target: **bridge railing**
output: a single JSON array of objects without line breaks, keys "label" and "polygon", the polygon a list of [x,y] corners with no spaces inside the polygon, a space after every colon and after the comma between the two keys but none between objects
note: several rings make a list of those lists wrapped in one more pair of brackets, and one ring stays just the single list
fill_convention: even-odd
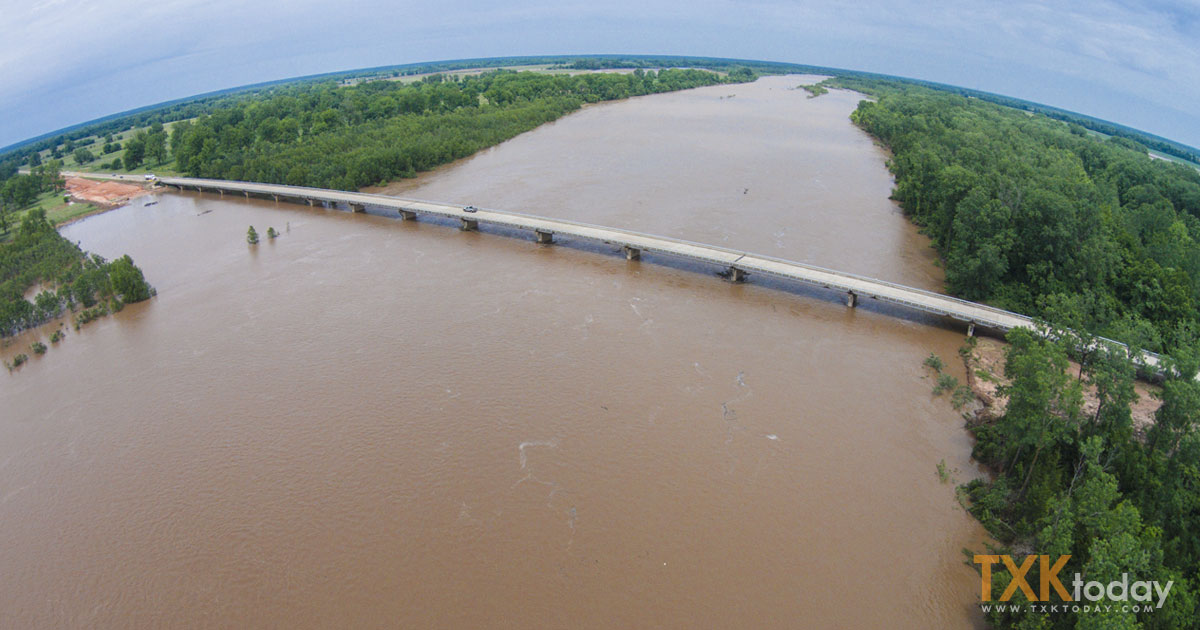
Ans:
[{"label": "bridge railing", "polygon": [[[579,238],[612,244],[635,246],[645,251],[722,265],[743,266],[756,272],[828,287],[839,285],[838,290],[855,290],[850,284],[775,271],[753,263],[760,261],[800,269],[866,285],[870,296],[924,311],[1003,330],[1018,326],[1036,328],[1036,320],[1023,314],[935,292],[862,275],[795,261],[672,237],[654,235],[625,229],[483,207],[470,215],[462,215],[462,205],[389,195],[241,181],[170,177],[160,177],[159,182],[170,185],[202,187],[334,202],[375,203],[380,206],[417,212],[431,212],[444,216],[467,216],[481,223],[491,223],[519,229],[549,229]],[[1137,360],[1144,366],[1159,369],[1161,355],[1143,351]],[[676,245],[725,255],[724,259],[682,252],[665,246]],[[1124,343],[1101,337],[1093,337],[1093,343],[1109,344],[1128,350]],[[875,288],[888,288],[895,293],[885,296],[869,292]],[[630,241],[621,241],[621,236],[630,237]],[[587,231],[599,233],[590,236]],[[664,246],[655,247],[656,241]]]}]

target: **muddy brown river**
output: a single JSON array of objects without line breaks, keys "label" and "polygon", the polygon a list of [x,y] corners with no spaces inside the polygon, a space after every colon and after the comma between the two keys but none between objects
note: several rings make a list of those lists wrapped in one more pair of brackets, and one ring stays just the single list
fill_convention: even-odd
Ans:
[{"label": "muddy brown river", "polygon": [[[943,458],[959,482],[976,474],[962,420],[946,400],[932,397],[922,358],[937,351],[959,377],[962,330],[866,301],[852,311],[837,294],[758,281],[730,285],[707,268],[653,258],[629,262],[611,249],[579,244],[536,245],[528,236],[461,232],[449,225],[211,195],[170,193],[64,227],[64,235],[109,258],[129,252],[159,291],[158,297],[86,326],[0,383],[0,628],[308,627],[505,628],[956,628],[978,626],[978,579],[959,550],[980,548],[983,534],[935,471]],[[887,198],[892,185],[882,151],[846,119],[860,97],[841,90],[810,100],[797,77],[773,77],[748,85],[721,86],[596,105],[394,189],[408,196],[542,214],[726,245],[938,290],[942,278],[927,244]],[[250,224],[283,234],[252,248],[243,239]],[[1,353],[8,359],[45,330],[24,335]]]}]

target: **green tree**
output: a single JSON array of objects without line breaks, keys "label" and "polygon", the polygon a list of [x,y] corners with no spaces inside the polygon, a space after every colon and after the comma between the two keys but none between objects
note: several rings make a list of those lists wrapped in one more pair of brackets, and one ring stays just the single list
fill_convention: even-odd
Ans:
[{"label": "green tree", "polygon": [[149,299],[152,290],[149,284],[145,281],[143,273],[139,268],[135,266],[130,256],[126,255],[109,263],[108,272],[113,291],[119,296],[124,303],[133,303]]},{"label": "green tree", "polygon": [[1001,431],[1008,441],[1011,458],[1007,468],[1016,469],[1018,465],[1024,465],[1025,472],[1019,495],[1023,494],[1036,468],[1042,451],[1067,436],[1078,424],[1082,402],[1082,394],[1079,382],[1071,379],[1067,372],[1069,363],[1065,348],[1032,331],[1018,327],[1009,333],[1004,374],[1011,383],[1001,388],[1001,393],[1009,399],[1005,413],[999,425]]},{"label": "green tree", "polygon": [[161,164],[165,162],[167,155],[167,137],[166,133],[162,131],[161,125],[158,125],[159,129],[148,134],[145,140],[145,153],[153,158],[157,164]]},{"label": "green tree", "polygon": [[125,152],[123,158],[123,162],[127,170],[132,170],[138,167],[142,163],[145,158],[147,145],[147,135],[145,131],[140,131],[131,139],[125,142]]},{"label": "green tree", "polygon": [[77,164],[83,165],[91,162],[96,159],[94,154],[86,147],[80,147],[74,151],[73,156]]},{"label": "green tree", "polygon": [[246,239],[249,244],[257,244],[259,241],[259,237],[254,227],[251,225],[248,230]]},{"label": "green tree", "polygon": [[65,181],[61,175],[62,163],[59,159],[53,159],[43,164],[43,181],[45,187],[55,191],[61,191],[65,186]]},{"label": "green tree", "polygon": [[1149,433],[1149,447],[1152,452],[1159,450],[1173,452],[1187,437],[1195,432],[1197,422],[1200,422],[1200,381],[1189,379],[1170,379],[1164,382],[1161,395],[1162,403],[1155,415],[1155,423]]}]

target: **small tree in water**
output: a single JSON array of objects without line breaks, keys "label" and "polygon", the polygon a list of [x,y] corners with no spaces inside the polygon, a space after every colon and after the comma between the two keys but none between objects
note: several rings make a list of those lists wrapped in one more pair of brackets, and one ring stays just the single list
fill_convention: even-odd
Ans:
[{"label": "small tree in water", "polygon": [[268,238],[273,239],[277,237],[279,233],[272,227],[269,227],[268,230],[267,234]]},{"label": "small tree in water", "polygon": [[247,235],[247,242],[250,244],[257,244],[259,241],[259,237],[254,227],[251,225],[248,230]]}]

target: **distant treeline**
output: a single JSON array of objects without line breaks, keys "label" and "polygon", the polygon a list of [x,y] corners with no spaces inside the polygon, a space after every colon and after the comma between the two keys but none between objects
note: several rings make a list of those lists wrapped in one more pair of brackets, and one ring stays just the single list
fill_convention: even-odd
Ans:
[{"label": "distant treeline", "polygon": [[1004,106],[1042,115],[1082,127],[1102,134],[1124,138],[1141,145],[1142,150],[1150,149],[1200,165],[1200,151],[1190,146],[1122,125],[1058,108],[1011,97],[966,88],[916,80],[905,80],[905,82],[942,91],[987,101]]},{"label": "distant treeline", "polygon": [[945,261],[947,288],[956,295],[1043,317],[1155,351],[1200,352],[1200,171],[1178,163],[1151,160],[1138,145],[1124,138],[1097,139],[1079,127],[983,101],[910,85],[842,78],[838,84],[877,96],[877,102],[862,101],[851,119],[894,153],[888,164],[898,180],[894,195],[908,215],[929,235]]},{"label": "distant treeline", "polygon": [[467,77],[432,75],[414,83],[374,81],[343,88],[331,83],[301,84],[279,89],[268,98],[233,103],[192,121],[179,122],[172,130],[169,144],[179,170],[193,176],[353,190],[403,177],[461,158],[558,118],[588,103],[754,78],[749,72],[728,78],[703,70],[664,69],[658,72],[638,70],[628,74],[587,73],[574,76],[499,70]]},{"label": "distant treeline", "polygon": [[[123,305],[148,299],[155,292],[127,255],[110,262],[96,255],[88,255],[58,233],[39,208],[26,213],[13,239],[0,245],[0,336],[9,336],[47,321],[69,309],[84,308],[87,320],[110,310],[119,310]],[[43,286],[32,301],[25,299],[24,294],[39,284]]]},{"label": "distant treeline", "polygon": [[[233,103],[267,98],[283,89],[302,84],[334,83],[356,79],[369,81],[406,76],[479,68],[498,68],[527,65],[566,65],[579,58],[575,56],[526,56],[454,60],[450,61],[415,63],[321,74],[243,86],[166,102],[108,116],[31,139],[0,150],[0,168],[14,168],[27,163],[33,153],[48,150],[91,136],[104,136],[155,124],[161,124],[193,118],[227,107]],[[638,67],[671,68],[710,68],[716,70],[730,70],[748,63],[721,59],[664,56],[648,57],[628,57],[619,58],[647,60],[645,66],[637,66],[626,63],[615,67],[630,68]],[[747,62],[764,72],[783,72],[787,64]]]},{"label": "distant treeline", "polygon": [[5,169],[28,163],[33,152],[52,149],[89,136],[104,136],[157,123],[161,124],[193,118],[227,107],[234,103],[268,98],[282,90],[297,85],[355,80],[370,81],[396,77],[477,68],[495,68],[526,65],[548,65],[571,69],[652,68],[702,68],[744,75],[747,71],[760,74],[808,73],[850,78],[897,81],[970,96],[1068,121],[1102,133],[1128,138],[1146,147],[1195,162],[1200,162],[1200,151],[1186,145],[1109,122],[1051,107],[995,94],[929,82],[851,70],[791,63],[718,58],[658,55],[569,55],[565,56],[527,56],[472,59],[406,64],[322,74],[244,86],[181,99],[117,114],[48,134],[0,150],[0,180]]}]

